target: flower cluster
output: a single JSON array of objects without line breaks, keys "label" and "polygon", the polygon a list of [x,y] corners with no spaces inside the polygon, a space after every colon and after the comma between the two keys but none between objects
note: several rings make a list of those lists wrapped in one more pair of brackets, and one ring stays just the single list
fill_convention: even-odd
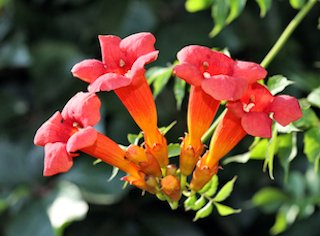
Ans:
[{"label": "flower cluster", "polygon": [[[225,156],[237,143],[247,135],[270,138],[273,119],[283,126],[300,118],[302,114],[297,99],[286,95],[273,96],[266,87],[258,82],[266,77],[267,71],[256,63],[234,60],[222,53],[202,46],[187,46],[178,52],[177,57],[179,62],[173,69],[174,75],[191,85],[188,106],[187,122],[188,130],[181,144],[179,168],[169,163],[167,141],[163,134],[159,131],[156,107],[151,90],[145,76],[145,65],[156,60],[159,52],[154,49],[155,37],[150,33],[138,33],[122,39],[115,36],[99,36],[102,55],[102,60],[91,59],[85,60],[75,65],[71,71],[74,76],[88,83],[88,91],[78,93],[66,104],[61,113],[58,111],[38,129],[34,139],[36,145],[45,147],[44,175],[49,176],[68,171],[72,167],[73,159],[83,152],[108,164],[118,168],[128,174],[123,179],[129,183],[174,203],[180,199],[182,191],[189,188],[197,193],[217,172],[219,168],[219,160]],[[144,141],[141,145],[131,145],[125,148],[121,147],[114,141],[93,128],[99,122],[100,116],[99,111],[101,104],[96,92],[112,91],[117,95],[143,133]],[[212,123],[222,100],[226,105],[226,112],[220,121],[211,139],[210,145],[207,151],[201,139]],[[192,175],[190,185],[186,186],[183,182]]]}]

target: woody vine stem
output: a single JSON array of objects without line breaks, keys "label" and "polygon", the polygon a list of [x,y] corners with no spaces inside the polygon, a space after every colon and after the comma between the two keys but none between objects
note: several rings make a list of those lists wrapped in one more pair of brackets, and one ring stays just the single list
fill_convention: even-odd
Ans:
[{"label": "woody vine stem", "polygon": [[[310,0],[298,13],[291,21],[287,26],[280,36],[276,42],[264,58],[260,64],[262,67],[267,68],[268,66],[283,47],[290,37],[294,31],[304,18],[310,11],[317,2],[317,0]],[[218,122],[215,122],[214,122],[206,133],[203,135],[202,140],[204,142],[208,140],[210,138],[216,127]],[[217,119],[217,121],[219,121],[223,116],[225,112],[224,112],[220,114],[220,115]]]}]

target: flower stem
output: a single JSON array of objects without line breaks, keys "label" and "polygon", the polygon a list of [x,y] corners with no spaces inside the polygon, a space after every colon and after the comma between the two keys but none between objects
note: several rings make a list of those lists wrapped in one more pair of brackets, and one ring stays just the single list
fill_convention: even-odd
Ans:
[{"label": "flower stem", "polygon": [[309,0],[309,1],[298,13],[291,21],[278,39],[274,45],[265,57],[260,64],[265,68],[270,64],[273,59],[279,52],[285,44],[293,32],[303,19],[316,3],[318,1],[316,0]]}]

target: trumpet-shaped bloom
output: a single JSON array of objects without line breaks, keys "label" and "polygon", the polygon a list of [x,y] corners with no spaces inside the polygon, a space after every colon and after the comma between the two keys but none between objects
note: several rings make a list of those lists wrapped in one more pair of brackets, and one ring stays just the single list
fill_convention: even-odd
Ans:
[{"label": "trumpet-shaped bloom", "polygon": [[125,158],[125,152],[113,141],[97,131],[92,127],[100,120],[100,115],[99,111],[101,104],[99,98],[93,93],[85,93],[81,92],[77,94],[66,104],[61,113],[58,111],[38,129],[34,139],[34,144],[45,147],[44,175],[49,176],[68,171],[73,166],[73,158],[79,155],[79,151],[86,153],[90,155],[122,170],[130,175],[123,178],[130,183],[148,191],[153,192],[156,190],[145,183],[145,174],[134,164]]},{"label": "trumpet-shaped bloom", "polygon": [[187,175],[191,173],[203,150],[203,146],[201,138],[210,126],[213,120],[221,100],[228,100],[233,101],[240,98],[246,90],[248,85],[266,77],[266,71],[259,65],[255,63],[242,61],[235,61],[222,53],[210,49],[204,46],[192,46],[188,46],[179,51],[177,56],[180,64],[174,67],[174,73],[180,78],[191,84],[191,88],[188,107],[188,133],[184,139],[181,146],[180,165],[182,174]]},{"label": "trumpet-shaped bloom", "polygon": [[118,37],[110,35],[104,36],[99,36],[99,38],[102,54],[102,62],[94,59],[85,60],[75,65],[72,69],[73,75],[89,83],[89,91],[93,92],[114,90],[137,124],[144,132],[146,148],[158,161],[161,167],[167,166],[168,162],[166,140],[159,131],[157,125],[157,113],[155,103],[150,88],[147,83],[145,76],[145,71],[144,67],[146,64],[156,60],[158,53],[154,48],[155,38],[151,33],[138,33],[127,37],[122,40]]},{"label": "trumpet-shaped bloom", "polygon": [[[257,83],[253,83],[248,89],[241,99],[228,103],[227,106],[228,110],[221,121],[218,125],[214,133],[210,143],[210,147],[208,152],[199,162],[194,174],[194,176],[200,176],[204,179],[209,180],[214,173],[214,171],[207,173],[202,174],[201,168],[214,169],[218,166],[219,160],[223,157],[244,138],[247,134],[264,138],[271,138],[272,132],[272,121],[271,116],[276,121],[283,126],[285,126],[301,117],[302,113],[298,102],[296,98],[286,95],[273,96],[266,87]],[[193,178],[191,186],[194,190],[199,190],[207,182],[203,181],[197,181],[197,178]]]},{"label": "trumpet-shaped bloom", "polygon": [[97,138],[97,132],[93,127],[100,119],[100,115],[99,111],[101,103],[97,96],[92,93],[86,93],[80,92],[73,97],[66,105],[61,113],[58,111],[46,122],[39,128],[35,135],[34,142],[37,145],[45,147],[45,152],[44,175],[48,176],[67,171],[70,169],[73,163],[73,157],[79,155],[74,152],[83,148],[93,145]]}]

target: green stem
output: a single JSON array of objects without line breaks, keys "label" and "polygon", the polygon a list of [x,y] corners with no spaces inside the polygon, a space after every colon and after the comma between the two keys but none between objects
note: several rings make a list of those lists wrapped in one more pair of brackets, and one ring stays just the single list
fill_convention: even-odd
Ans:
[{"label": "green stem", "polygon": [[318,1],[316,0],[310,0],[298,13],[287,26],[286,28],[276,42],[269,52],[265,57],[260,64],[265,68],[270,64],[273,59],[279,52],[285,44],[293,32],[303,19],[316,3]]},{"label": "green stem", "polygon": [[226,112],[226,109],[225,109],[214,122],[202,137],[201,140],[203,143],[207,141],[212,135],[212,134],[217,126],[219,122],[222,118]]}]

